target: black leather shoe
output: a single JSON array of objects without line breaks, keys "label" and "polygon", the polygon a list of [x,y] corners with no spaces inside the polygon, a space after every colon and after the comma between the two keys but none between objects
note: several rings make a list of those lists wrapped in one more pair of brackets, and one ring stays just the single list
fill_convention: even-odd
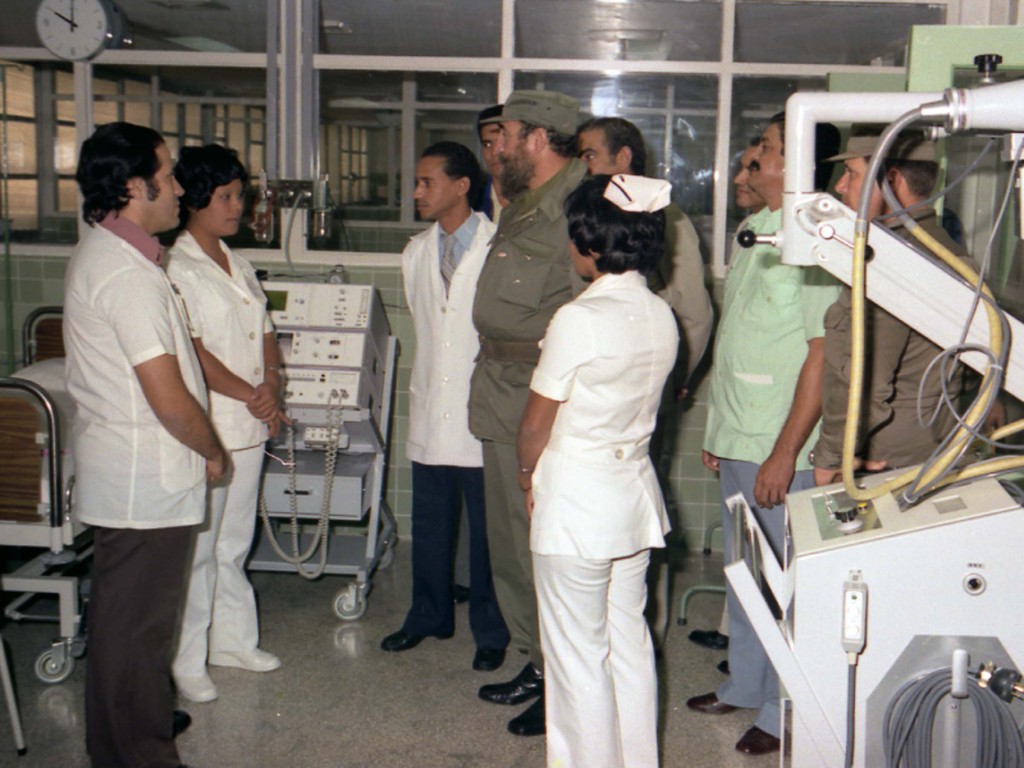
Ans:
[{"label": "black leather shoe", "polygon": [[716,715],[728,714],[736,710],[736,706],[730,705],[720,701],[714,691],[707,694],[690,698],[686,703],[687,707],[691,709],[705,714]]},{"label": "black leather shoe", "polygon": [[753,725],[735,745],[736,751],[750,755],[763,755],[778,752],[780,748],[781,740]]},{"label": "black leather shoe", "polygon": [[513,680],[505,683],[484,685],[479,690],[478,694],[481,699],[494,703],[508,705],[516,705],[535,697],[542,696],[544,687],[543,673],[530,661]]},{"label": "black leather shoe", "polygon": [[413,648],[420,644],[425,636],[411,635],[402,630],[400,630],[382,639],[380,646],[382,650],[390,652],[398,652],[408,650]]},{"label": "black leather shoe", "polygon": [[721,673],[726,675],[730,675],[730,671],[729,664],[728,660],[723,660],[716,667]]},{"label": "black leather shoe", "polygon": [[504,649],[477,649],[473,660],[472,667],[475,671],[494,671],[501,667],[504,661],[506,653]]},{"label": "black leather shoe", "polygon": [[176,737],[185,732],[191,726],[192,719],[188,713],[182,710],[174,710],[172,716],[172,737]]},{"label": "black leather shoe", "polygon": [[522,713],[508,723],[508,729],[512,734],[522,736],[537,736],[546,734],[545,711],[545,702],[543,695]]},{"label": "black leather shoe", "polygon": [[470,597],[470,588],[459,584],[453,584],[453,599],[455,604],[463,604],[469,601]]},{"label": "black leather shoe", "polygon": [[688,634],[689,640],[703,647],[713,650],[724,650],[728,648],[729,642],[728,636],[720,633],[716,630],[694,630]]}]

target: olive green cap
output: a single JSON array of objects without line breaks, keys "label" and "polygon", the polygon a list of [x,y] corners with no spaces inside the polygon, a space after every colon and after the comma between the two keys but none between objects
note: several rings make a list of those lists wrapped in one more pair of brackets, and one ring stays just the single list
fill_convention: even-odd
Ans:
[{"label": "olive green cap", "polygon": [[574,135],[577,129],[579,104],[575,98],[555,91],[529,90],[517,90],[512,93],[504,104],[501,115],[483,120],[480,124],[486,124],[510,121],[517,121],[539,126],[567,136]]}]

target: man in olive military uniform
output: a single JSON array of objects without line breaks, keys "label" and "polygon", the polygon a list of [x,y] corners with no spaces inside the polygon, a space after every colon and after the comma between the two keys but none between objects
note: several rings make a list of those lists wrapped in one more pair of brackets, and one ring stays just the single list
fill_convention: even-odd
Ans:
[{"label": "man in olive military uniform", "polygon": [[511,732],[518,735],[544,734],[543,666],[529,544],[529,520],[517,479],[520,469],[516,453],[517,430],[528,395],[530,379],[540,355],[539,344],[555,311],[584,288],[571,264],[564,200],[586,174],[586,166],[576,158],[577,100],[553,91],[514,91],[504,105],[501,115],[490,120],[501,125],[499,144],[501,190],[511,202],[502,215],[478,283],[472,319],[480,336],[481,350],[472,379],[469,407],[469,428],[483,443],[487,530],[495,590],[512,637],[512,645],[529,651],[530,661],[512,682],[482,686],[479,697],[495,703],[513,705],[537,698],[531,706],[508,724]]}]

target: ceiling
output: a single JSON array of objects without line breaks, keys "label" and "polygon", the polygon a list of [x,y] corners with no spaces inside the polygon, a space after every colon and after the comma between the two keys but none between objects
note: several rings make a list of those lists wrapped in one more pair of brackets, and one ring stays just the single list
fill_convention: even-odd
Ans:
[{"label": "ceiling", "polygon": [[[519,57],[718,61],[721,32],[720,3],[697,0],[518,0],[516,7],[516,53]],[[785,61],[843,64],[901,64],[909,24],[943,23],[944,7],[895,3],[777,2],[741,0],[737,3],[736,60],[768,62]],[[494,57],[500,54],[501,0],[320,0],[319,51],[329,54]],[[267,0],[117,0],[128,20],[134,48],[142,50],[234,50],[252,52],[265,50]],[[0,46],[38,46],[34,23],[37,0],[4,0],[4,23],[0,29]]]}]

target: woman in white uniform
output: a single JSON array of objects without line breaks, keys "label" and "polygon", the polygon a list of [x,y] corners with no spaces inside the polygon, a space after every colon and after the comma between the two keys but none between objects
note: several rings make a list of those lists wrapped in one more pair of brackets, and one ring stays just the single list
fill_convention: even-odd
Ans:
[{"label": "woman in white uniform", "polygon": [[652,547],[662,547],[669,528],[662,495],[647,452],[664,384],[674,365],[679,340],[676,322],[668,305],[647,288],[644,273],[657,266],[663,249],[664,213],[670,189],[666,181],[619,175],[586,178],[566,201],[571,253],[575,269],[590,284],[579,297],[556,312],[548,328],[519,431],[520,482],[532,520],[530,540],[545,663],[547,763],[551,768],[657,768],[657,687],[653,647],[643,613],[646,601],[646,572]]},{"label": "woman in white uniform", "polygon": [[278,657],[257,648],[259,638],[255,597],[243,567],[253,539],[264,444],[269,434],[276,434],[281,418],[280,354],[266,308],[266,300],[251,264],[230,250],[221,238],[237,233],[243,209],[243,192],[249,176],[234,151],[218,145],[182,148],[174,174],[185,191],[180,201],[185,228],[169,253],[168,274],[185,301],[196,349],[210,393],[210,417],[223,444],[231,453],[232,472],[227,482],[208,488],[206,522],[199,528],[178,648],[172,671],[179,693],[195,702],[213,701],[218,693],[207,671],[207,663],[265,673],[281,666]]}]

